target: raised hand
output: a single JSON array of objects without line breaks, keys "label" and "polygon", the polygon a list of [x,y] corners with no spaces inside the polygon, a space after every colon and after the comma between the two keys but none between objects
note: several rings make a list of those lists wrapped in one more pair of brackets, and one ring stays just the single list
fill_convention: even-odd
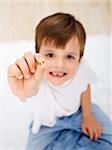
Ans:
[{"label": "raised hand", "polygon": [[36,95],[39,89],[39,85],[41,81],[44,74],[44,70],[45,66],[44,59],[39,53],[34,54],[30,52],[26,52],[23,56],[23,57],[16,60],[15,64],[10,65],[8,69],[8,78],[9,84],[13,93],[14,94],[24,100],[28,97],[30,97]]}]

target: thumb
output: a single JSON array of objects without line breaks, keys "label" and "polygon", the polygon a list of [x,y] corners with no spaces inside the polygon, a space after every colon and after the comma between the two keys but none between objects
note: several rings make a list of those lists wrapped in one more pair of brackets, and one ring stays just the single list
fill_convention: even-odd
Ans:
[{"label": "thumb", "polygon": [[38,53],[35,54],[36,66],[36,70],[34,74],[35,79],[39,81],[41,81],[44,74],[45,67],[45,63],[44,59],[42,55]]}]

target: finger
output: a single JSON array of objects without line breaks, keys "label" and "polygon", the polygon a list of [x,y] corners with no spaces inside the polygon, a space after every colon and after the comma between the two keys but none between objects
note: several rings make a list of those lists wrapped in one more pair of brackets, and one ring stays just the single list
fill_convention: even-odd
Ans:
[{"label": "finger", "polygon": [[24,78],[27,79],[31,78],[30,77],[30,73],[29,68],[24,58],[19,58],[18,60],[17,58],[16,65],[18,66],[22,73]]},{"label": "finger", "polygon": [[40,58],[40,56],[36,54],[35,56],[36,62],[37,60],[37,65],[36,70],[34,74],[35,79],[39,81],[41,81],[42,78],[44,74],[45,64],[42,58]]},{"label": "finger", "polygon": [[35,55],[31,52],[27,52],[23,55],[25,56],[23,56],[27,63],[29,67],[30,72],[33,73],[34,73],[36,68],[36,64],[34,56]]},{"label": "finger", "polygon": [[9,66],[8,71],[8,77],[16,77],[18,79],[22,79],[23,77],[23,75],[21,71],[17,66],[16,64],[13,64]]},{"label": "finger", "polygon": [[38,66],[34,74],[35,79],[39,81],[40,82],[41,81],[44,74],[44,69],[45,69],[44,65],[38,65]]},{"label": "finger", "polygon": [[100,135],[98,130],[96,129],[94,133],[94,137],[96,141],[98,139]]},{"label": "finger", "polygon": [[36,53],[35,55],[35,59],[37,63],[42,65],[43,63],[44,65],[45,61],[43,55],[40,53]]},{"label": "finger", "polygon": [[96,140],[101,137],[102,132],[102,128],[100,127],[96,129],[96,133],[95,138]]},{"label": "finger", "polygon": [[84,133],[88,135],[89,135],[87,128],[83,127],[82,128]]},{"label": "finger", "polygon": [[93,129],[88,129],[90,140],[93,140],[94,138],[94,133]]}]

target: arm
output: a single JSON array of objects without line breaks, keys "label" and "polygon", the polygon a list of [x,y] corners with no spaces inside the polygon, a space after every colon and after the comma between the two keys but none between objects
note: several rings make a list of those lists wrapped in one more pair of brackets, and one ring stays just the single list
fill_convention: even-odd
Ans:
[{"label": "arm", "polygon": [[82,112],[83,117],[85,117],[89,114],[92,115],[91,101],[91,96],[90,89],[90,85],[88,85],[86,91],[83,92],[81,96],[81,104],[82,110],[83,114]]},{"label": "arm", "polygon": [[96,140],[100,137],[102,132],[102,128],[99,122],[97,121],[92,112],[91,102],[91,98],[90,85],[88,85],[86,91],[83,92],[81,96],[81,100],[82,114],[82,129],[85,134],[89,135],[91,140],[93,139],[97,139]]}]

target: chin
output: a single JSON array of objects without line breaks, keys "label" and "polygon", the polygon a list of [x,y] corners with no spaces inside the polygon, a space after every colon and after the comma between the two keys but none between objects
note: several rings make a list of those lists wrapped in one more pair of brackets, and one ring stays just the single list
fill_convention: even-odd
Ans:
[{"label": "chin", "polygon": [[66,82],[56,82],[50,81],[53,85],[58,86],[60,86],[64,84]]},{"label": "chin", "polygon": [[60,86],[64,84],[65,82],[69,80],[70,79],[64,79],[58,80],[60,79],[55,80],[57,79],[54,80],[48,79],[49,82],[55,86]]},{"label": "chin", "polygon": [[45,74],[47,75],[46,78],[50,83],[56,86],[60,86],[64,84],[64,83],[70,79],[70,75],[69,77],[66,72],[66,74],[63,74],[63,76],[56,75],[58,74],[52,75],[51,73],[47,73],[49,74]]}]

